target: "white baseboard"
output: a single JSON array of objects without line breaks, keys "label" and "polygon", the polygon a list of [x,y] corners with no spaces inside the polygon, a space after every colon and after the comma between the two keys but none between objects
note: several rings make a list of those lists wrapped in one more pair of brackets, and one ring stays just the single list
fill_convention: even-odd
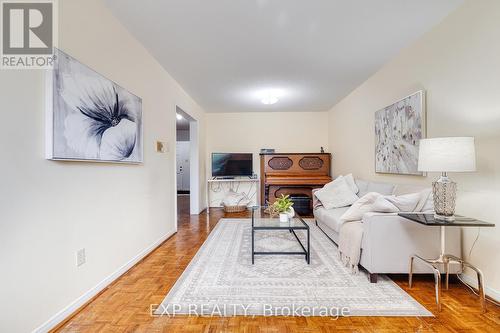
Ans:
[{"label": "white baseboard", "polygon": [[[486,295],[498,302],[500,302],[500,292],[492,288],[491,288],[486,285],[485,287],[485,291]],[[477,289],[478,286],[476,278],[462,273],[460,276],[464,281],[473,287]]]},{"label": "white baseboard", "polygon": [[143,250],[113,273],[67,306],[57,313],[47,321],[32,332],[37,333],[44,333],[49,331],[67,318],[87,302],[117,279],[147,255],[159,245],[174,234],[176,231],[171,231]]}]

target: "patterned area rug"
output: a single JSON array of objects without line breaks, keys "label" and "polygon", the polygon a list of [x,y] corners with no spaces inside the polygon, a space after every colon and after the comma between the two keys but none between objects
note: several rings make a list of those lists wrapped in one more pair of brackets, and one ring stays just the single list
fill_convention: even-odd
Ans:
[{"label": "patterned area rug", "polygon": [[[337,248],[318,228],[312,221],[307,221],[311,230],[311,265],[307,264],[303,256],[255,256],[255,265],[251,265],[251,221],[247,219],[221,219],[169,293],[155,311],[156,315],[174,315],[178,314],[223,316],[242,315],[331,316],[345,315],[354,316],[431,316],[433,315],[386,276],[379,276],[378,283],[374,284],[369,282],[365,272],[353,275],[342,264],[338,256]],[[255,241],[256,251],[301,251],[295,238],[287,231],[276,231],[257,231]],[[297,231],[299,238],[305,239],[305,232]]]}]

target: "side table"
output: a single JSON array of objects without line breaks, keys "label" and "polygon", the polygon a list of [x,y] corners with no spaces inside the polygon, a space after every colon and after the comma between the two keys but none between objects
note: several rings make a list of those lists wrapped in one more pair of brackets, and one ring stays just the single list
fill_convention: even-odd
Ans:
[{"label": "side table", "polygon": [[496,225],[471,218],[460,216],[455,216],[455,221],[445,221],[434,218],[434,214],[410,213],[399,213],[398,215],[411,221],[422,224],[426,226],[434,226],[440,228],[440,253],[438,258],[432,259],[427,259],[415,254],[410,257],[409,270],[409,287],[412,287],[413,264],[415,257],[432,269],[435,277],[435,288],[436,300],[438,311],[441,311],[441,277],[440,270],[436,266],[440,264],[444,265],[445,273],[445,289],[448,289],[449,283],[449,263],[461,264],[462,269],[467,266],[476,272],[478,281],[478,289],[483,313],[486,311],[486,301],[484,287],[484,279],[481,270],[475,267],[469,263],[453,255],[445,254],[445,235],[446,227],[493,227]]}]

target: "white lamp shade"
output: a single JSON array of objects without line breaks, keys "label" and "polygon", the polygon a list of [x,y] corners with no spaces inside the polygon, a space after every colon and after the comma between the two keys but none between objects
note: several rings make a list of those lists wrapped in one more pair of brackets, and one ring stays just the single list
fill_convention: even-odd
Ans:
[{"label": "white lamp shade", "polygon": [[475,152],[474,137],[447,137],[443,138],[438,138],[424,139],[420,140],[419,151],[418,170],[425,172],[471,172],[476,170],[476,163]]}]

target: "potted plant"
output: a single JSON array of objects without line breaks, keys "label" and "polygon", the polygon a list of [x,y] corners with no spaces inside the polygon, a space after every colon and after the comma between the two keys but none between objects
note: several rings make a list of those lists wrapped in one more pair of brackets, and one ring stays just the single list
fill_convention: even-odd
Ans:
[{"label": "potted plant", "polygon": [[288,222],[290,218],[292,218],[295,214],[293,207],[293,203],[290,198],[288,194],[286,196],[282,194],[274,203],[273,205],[276,210],[279,214],[280,223],[281,222]]}]

